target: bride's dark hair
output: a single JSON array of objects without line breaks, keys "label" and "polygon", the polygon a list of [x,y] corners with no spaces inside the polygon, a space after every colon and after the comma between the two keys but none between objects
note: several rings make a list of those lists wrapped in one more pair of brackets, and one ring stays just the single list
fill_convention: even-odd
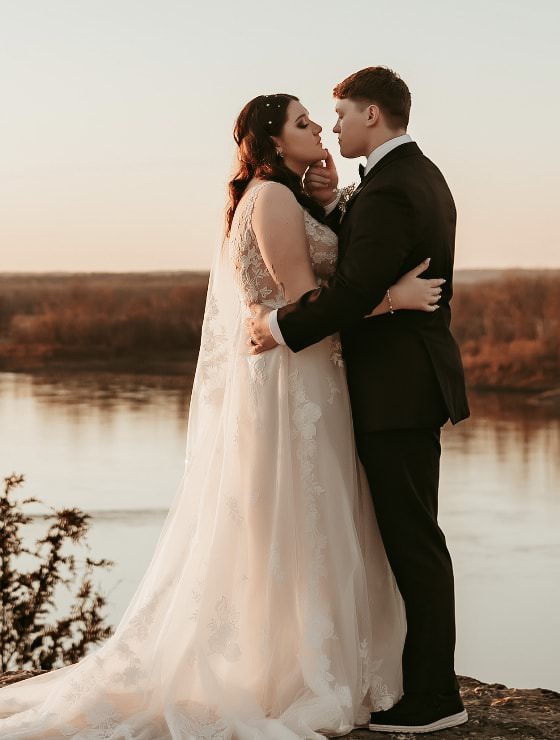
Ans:
[{"label": "bride's dark hair", "polygon": [[233,218],[238,204],[249,181],[254,177],[264,180],[270,180],[286,185],[293,193],[299,203],[316,219],[323,222],[325,218],[324,209],[304,192],[301,178],[286,166],[282,158],[277,154],[276,147],[271,137],[280,135],[287,119],[287,109],[291,101],[298,101],[297,97],[287,94],[259,95],[247,103],[238,116],[234,129],[234,139],[238,147],[239,168],[229,183],[229,201],[226,213],[226,231],[229,235]]}]

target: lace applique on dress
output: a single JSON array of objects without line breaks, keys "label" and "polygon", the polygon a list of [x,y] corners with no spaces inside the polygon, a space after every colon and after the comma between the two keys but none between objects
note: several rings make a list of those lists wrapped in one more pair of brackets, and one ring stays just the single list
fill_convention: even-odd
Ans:
[{"label": "lace applique on dress", "polygon": [[245,522],[244,518],[239,508],[239,504],[236,498],[229,496],[231,497],[226,498],[226,504],[229,514],[231,518],[235,524],[242,526]]},{"label": "lace applique on dress", "polygon": [[268,183],[262,182],[253,187],[247,194],[244,202],[239,203],[233,219],[230,236],[230,255],[234,268],[241,300],[246,306],[253,304],[263,304],[276,308],[286,304],[281,289],[270,274],[262,257],[251,224],[253,210],[257,195]]},{"label": "lace applique on dress", "polygon": [[207,302],[205,321],[201,337],[200,356],[199,363],[202,388],[205,400],[209,402],[220,402],[224,384],[223,369],[227,360],[229,347],[225,330],[219,321],[219,316],[215,299],[212,295]]},{"label": "lace applique on dress", "polygon": [[[246,305],[254,303],[267,305],[273,308],[278,308],[287,304],[281,288],[270,273],[263,259],[251,224],[251,220],[255,202],[260,190],[273,183],[266,181],[252,187],[244,202],[240,202],[234,217],[230,238],[231,248],[230,256],[234,267],[242,302]],[[327,226],[319,222],[304,210],[304,224],[307,237],[312,265],[319,284],[335,272],[338,254],[336,234]]]},{"label": "lace applique on dress", "polygon": [[331,377],[327,377],[327,381],[329,385],[329,390],[330,394],[327,400],[327,404],[334,405],[336,397],[341,395],[341,391],[338,383],[334,381]]},{"label": "lace applique on dress", "polygon": [[180,708],[175,712],[176,724],[177,728],[183,737],[195,737],[200,740],[225,740],[230,737],[226,724],[219,716],[217,706],[208,706],[199,704],[193,701],[182,702]]},{"label": "lace applique on dress", "polygon": [[241,656],[241,651],[238,643],[239,629],[238,625],[239,615],[229,603],[226,597],[222,596],[216,604],[215,609],[215,616],[208,625],[211,633],[208,642],[209,654],[216,653],[223,655],[228,661],[233,662],[237,661]]},{"label": "lace applique on dress", "polygon": [[306,580],[306,598],[304,620],[308,651],[309,673],[305,678],[309,686],[320,693],[332,691],[337,697],[340,706],[352,706],[350,687],[336,684],[334,675],[330,671],[331,661],[327,653],[327,642],[336,639],[332,617],[328,604],[322,596],[321,589],[321,581],[327,572],[325,561],[327,542],[321,523],[317,499],[324,494],[325,490],[317,474],[315,461],[317,453],[317,424],[322,416],[321,406],[311,400],[299,372],[295,371],[290,377],[289,392],[293,403],[292,418],[293,429],[292,437],[296,442],[296,452],[300,467],[300,476],[305,499],[306,517],[305,524],[311,547],[311,559],[307,567]]},{"label": "lace applique on dress", "polygon": [[360,658],[362,666],[362,689],[364,696],[368,694],[372,705],[372,711],[384,711],[390,709],[396,702],[398,698],[396,692],[391,692],[386,684],[381,678],[379,674],[383,663],[383,659],[371,660],[368,641],[364,639],[360,643]]},{"label": "lace applique on dress", "polygon": [[338,255],[337,242],[337,236],[329,227],[313,218],[310,213],[304,210],[304,224],[310,247],[310,253],[314,271],[322,283],[335,271]]},{"label": "lace applique on dress", "polygon": [[332,349],[330,356],[330,359],[333,364],[338,367],[344,367],[344,364],[342,352],[342,347],[340,339],[337,334],[336,336],[331,337]]}]

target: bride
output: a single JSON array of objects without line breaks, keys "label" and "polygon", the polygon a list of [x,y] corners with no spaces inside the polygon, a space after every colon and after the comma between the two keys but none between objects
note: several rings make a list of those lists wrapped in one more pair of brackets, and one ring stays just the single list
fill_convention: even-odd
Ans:
[{"label": "bride", "polygon": [[[262,355],[250,354],[243,325],[254,302],[278,307],[298,297],[334,272],[337,256],[337,236],[324,224],[324,212],[304,191],[301,180],[308,166],[328,156],[321,144],[319,127],[295,97],[282,94],[256,97],[240,112],[235,128],[239,167],[231,183],[226,235],[211,272],[200,351],[190,407],[185,471],[148,568],[112,638],[77,663],[0,689],[0,737],[6,740],[73,737],[80,740],[295,739],[342,735],[368,720],[370,710],[389,709],[401,696],[401,654],[406,628],[403,607],[380,539],[365,478],[356,456],[344,368],[337,337],[326,339],[295,355],[284,346]],[[438,282],[418,279],[422,265],[391,288],[394,308],[434,310]],[[389,309],[381,304],[374,313]]]}]

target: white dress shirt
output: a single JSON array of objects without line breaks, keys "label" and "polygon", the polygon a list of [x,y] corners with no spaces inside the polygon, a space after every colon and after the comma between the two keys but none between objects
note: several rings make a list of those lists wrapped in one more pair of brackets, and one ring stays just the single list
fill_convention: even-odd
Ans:
[{"label": "white dress shirt", "polygon": [[[408,143],[413,141],[409,134],[403,134],[387,141],[375,148],[368,156],[364,171],[364,178],[378,162],[391,151],[404,143]],[[270,312],[268,318],[270,331],[275,341],[280,345],[286,345],[279,327],[277,316],[277,309]],[[340,196],[338,195],[336,199],[325,207],[327,215],[332,212],[338,203]]]}]

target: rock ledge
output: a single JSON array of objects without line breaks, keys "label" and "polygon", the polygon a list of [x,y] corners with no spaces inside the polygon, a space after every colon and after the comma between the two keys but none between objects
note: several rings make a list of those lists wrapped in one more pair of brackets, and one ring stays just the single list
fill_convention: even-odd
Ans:
[{"label": "rock ledge", "polygon": [[560,740],[560,693],[545,689],[521,689],[509,688],[502,684],[487,684],[472,678],[460,676],[459,680],[464,703],[469,715],[469,722],[458,727],[426,735],[374,733],[366,730],[357,730],[346,736],[348,740],[418,740],[432,736],[438,740],[509,740],[513,738],[517,740]]}]

